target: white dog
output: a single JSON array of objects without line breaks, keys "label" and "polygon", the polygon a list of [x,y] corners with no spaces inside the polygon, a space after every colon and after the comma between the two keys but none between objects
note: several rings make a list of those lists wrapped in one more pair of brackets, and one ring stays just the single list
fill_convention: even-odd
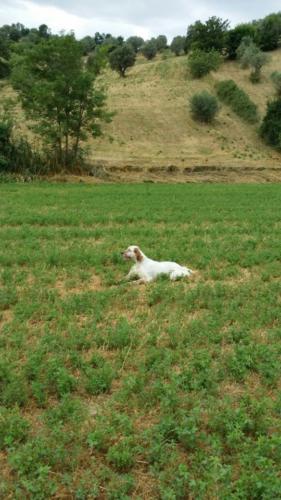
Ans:
[{"label": "white dog", "polygon": [[182,277],[189,276],[193,273],[191,270],[178,264],[174,262],[159,262],[151,259],[145,256],[138,246],[131,245],[122,254],[125,260],[133,260],[135,263],[129,272],[126,278],[130,279],[134,277],[140,278],[135,282],[142,283],[146,283],[150,282],[154,280],[160,275],[168,275],[171,280],[176,280]]}]

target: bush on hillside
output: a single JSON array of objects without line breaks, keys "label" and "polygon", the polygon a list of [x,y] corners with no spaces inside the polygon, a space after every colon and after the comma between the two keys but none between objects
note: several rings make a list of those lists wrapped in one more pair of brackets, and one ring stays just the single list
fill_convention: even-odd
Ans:
[{"label": "bush on hillside", "polygon": [[281,72],[276,71],[271,74],[271,79],[275,88],[276,94],[278,98],[281,98]]},{"label": "bush on hillside", "polygon": [[190,107],[192,115],[194,119],[199,121],[208,123],[212,121],[218,112],[219,109],[218,102],[215,96],[212,95],[206,91],[200,93],[194,94],[190,100]]},{"label": "bush on hillside", "polygon": [[48,160],[34,150],[26,139],[24,137],[15,139],[13,136],[13,124],[10,119],[6,120],[0,118],[0,174],[21,173],[38,174],[43,173],[47,173],[48,169]]},{"label": "bush on hillside", "polygon": [[261,137],[265,140],[266,143],[272,146],[281,151],[281,98],[276,100],[268,103],[267,108],[267,112],[263,120],[260,130]]},{"label": "bush on hillside", "polygon": [[220,100],[231,107],[232,110],[241,118],[247,122],[254,123],[258,121],[258,117],[257,106],[251,100],[247,94],[240,88],[237,85],[233,80],[225,80],[217,83],[216,88],[217,94]]},{"label": "bush on hillside", "polygon": [[193,51],[189,57],[188,61],[188,65],[192,78],[201,78],[206,75],[211,71],[215,71],[219,68],[221,61],[221,56],[217,51],[213,50],[209,52],[205,52],[199,49]]}]

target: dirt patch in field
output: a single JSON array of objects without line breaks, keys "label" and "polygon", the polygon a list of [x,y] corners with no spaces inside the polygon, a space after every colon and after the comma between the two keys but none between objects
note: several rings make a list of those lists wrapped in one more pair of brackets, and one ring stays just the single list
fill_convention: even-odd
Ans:
[{"label": "dirt patch in field", "polygon": [[62,279],[57,279],[56,283],[55,283],[54,287],[59,293],[60,297],[64,298],[72,294],[77,294],[84,293],[90,291],[99,291],[103,289],[103,285],[100,276],[93,274],[91,278],[86,282],[79,282],[77,285],[73,286],[72,285],[68,286],[66,280]]},{"label": "dirt patch in field", "polygon": [[12,312],[10,309],[9,309],[2,311],[0,314],[0,332],[2,328],[5,324],[6,324],[12,321],[13,317],[13,313]]}]

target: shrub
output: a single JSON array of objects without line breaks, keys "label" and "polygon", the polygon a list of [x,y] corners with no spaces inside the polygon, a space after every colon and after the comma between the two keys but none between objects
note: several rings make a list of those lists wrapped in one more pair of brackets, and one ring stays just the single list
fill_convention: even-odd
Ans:
[{"label": "shrub", "polygon": [[276,148],[281,151],[281,98],[276,100],[268,103],[267,108],[267,112],[263,120],[260,130],[261,137],[265,140],[266,143]]},{"label": "shrub", "polygon": [[206,91],[200,93],[194,94],[190,101],[191,112],[194,119],[198,120],[202,122],[211,122],[214,118],[218,111],[218,102],[216,98]]},{"label": "shrub", "polygon": [[281,72],[276,71],[271,74],[271,79],[275,88],[276,94],[278,98],[281,98]]},{"label": "shrub", "polygon": [[240,117],[247,122],[252,123],[257,122],[258,118],[257,107],[251,100],[247,94],[241,89],[237,85],[233,80],[225,80],[217,83],[216,88],[217,94],[220,100],[231,107],[234,112]]},{"label": "shrub", "polygon": [[29,143],[24,137],[14,138],[13,133],[13,122],[9,119],[0,119],[0,173],[21,173],[26,172],[30,174],[34,174],[47,173],[49,168],[47,158],[35,151]]},{"label": "shrub", "polygon": [[12,152],[12,142],[11,138],[12,134],[12,125],[11,121],[2,121],[0,124],[0,172],[7,171],[10,169],[11,160]]},{"label": "shrub", "polygon": [[206,75],[211,71],[215,71],[218,69],[221,62],[221,56],[217,51],[213,50],[209,52],[205,52],[199,49],[193,51],[189,57],[188,62],[188,66],[191,74],[193,78],[201,78]]}]

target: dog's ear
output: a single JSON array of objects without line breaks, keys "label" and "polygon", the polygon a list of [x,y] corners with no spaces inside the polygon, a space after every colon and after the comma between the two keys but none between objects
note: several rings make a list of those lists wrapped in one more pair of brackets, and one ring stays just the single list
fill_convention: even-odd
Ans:
[{"label": "dog's ear", "polygon": [[139,249],[140,248],[135,248],[134,251],[136,258],[137,261],[140,262],[143,260],[143,257]]}]

